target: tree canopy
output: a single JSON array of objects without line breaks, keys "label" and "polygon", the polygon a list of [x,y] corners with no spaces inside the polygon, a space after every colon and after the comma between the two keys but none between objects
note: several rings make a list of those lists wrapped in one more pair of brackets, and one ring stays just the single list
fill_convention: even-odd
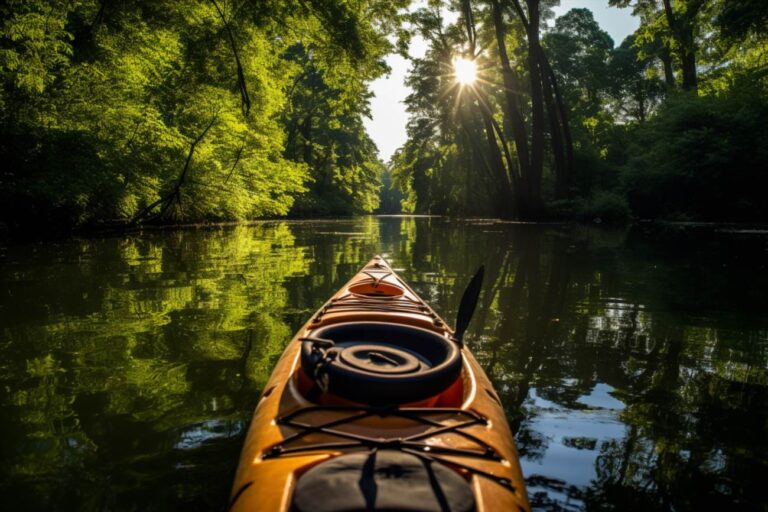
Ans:
[{"label": "tree canopy", "polygon": [[368,114],[368,82],[388,71],[382,57],[395,48],[387,37],[398,27],[404,1],[360,0],[343,2],[282,0],[265,2],[218,0],[100,2],[95,0],[61,1],[13,0],[0,7],[0,142],[0,154],[6,163],[0,173],[0,200],[3,220],[54,219],[69,225],[116,219],[134,222],[213,219],[241,219],[288,214],[294,204],[312,204],[317,193],[334,198],[333,213],[369,212],[376,208],[381,167],[375,146],[363,129],[362,118]]},{"label": "tree canopy", "polygon": [[[456,0],[415,4],[406,0],[272,0],[265,2],[226,0],[147,1],[69,0],[11,0],[0,5],[0,222],[3,226],[42,225],[48,227],[237,220],[279,216],[325,216],[400,211],[452,215],[482,215],[533,220],[553,218],[623,220],[631,216],[702,220],[768,221],[760,194],[766,183],[765,122],[768,88],[766,68],[768,3],[751,0],[606,0],[640,18],[640,28],[621,42],[612,39],[588,9],[574,9],[554,20],[555,0]],[[422,37],[429,47],[424,55],[410,58],[407,140],[386,166],[362,121],[370,116],[371,82],[389,71],[384,57],[396,51],[405,56],[410,38]],[[456,65],[470,70],[470,77],[456,77]]]},{"label": "tree canopy", "polygon": [[[547,218],[623,220],[629,217],[701,220],[768,221],[768,213],[758,191],[765,189],[768,163],[764,149],[768,130],[764,121],[768,95],[766,72],[768,8],[766,2],[710,0],[609,0],[610,6],[628,9],[641,20],[638,30],[617,43],[598,25],[589,9],[573,9],[553,21],[550,2],[535,0],[478,0],[457,2],[434,2],[411,17],[415,28],[431,46],[424,58],[416,60],[408,80],[414,91],[406,101],[410,115],[408,140],[392,160],[393,183],[405,193],[404,209],[420,213],[503,216],[537,220]],[[480,71],[476,83],[461,87],[454,75],[450,61],[458,55],[475,60]]]}]

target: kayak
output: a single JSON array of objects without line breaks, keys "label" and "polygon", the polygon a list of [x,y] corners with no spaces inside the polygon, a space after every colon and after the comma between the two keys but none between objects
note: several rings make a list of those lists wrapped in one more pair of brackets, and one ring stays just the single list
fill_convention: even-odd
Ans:
[{"label": "kayak", "polygon": [[455,331],[403,281],[381,257],[376,256],[310,318],[286,347],[258,401],[243,447],[228,507],[234,511],[270,511],[317,512],[373,510],[470,512],[530,510],[516,449],[500,399],[482,368],[461,341],[480,292],[481,269],[462,299]]}]

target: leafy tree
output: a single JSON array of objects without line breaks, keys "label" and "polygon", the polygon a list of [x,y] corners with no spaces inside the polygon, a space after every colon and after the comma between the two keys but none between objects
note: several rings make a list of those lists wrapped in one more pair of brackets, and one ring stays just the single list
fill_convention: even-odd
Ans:
[{"label": "leafy tree", "polygon": [[[55,219],[66,226],[115,220],[139,222],[149,221],[239,219],[288,214],[296,197],[308,190],[323,195],[316,205],[350,203],[347,213],[375,209],[380,164],[360,120],[367,112],[367,83],[386,71],[380,60],[393,46],[386,37],[397,30],[403,1],[360,0],[346,3],[284,0],[268,3],[237,3],[224,0],[101,2],[86,0],[73,2],[16,0],[3,4],[0,31],[0,153],[7,164],[0,173],[1,219],[12,224]],[[324,103],[326,124],[313,141],[313,152],[331,157],[321,167],[297,157],[289,145],[286,120],[296,105],[290,89],[310,73],[319,73],[338,99]],[[312,59],[295,59],[291,52],[295,46],[312,49]],[[326,176],[332,176],[327,186],[316,189]]]},{"label": "leafy tree", "polygon": [[751,36],[765,38],[768,25],[768,4],[759,0],[719,0],[718,12],[715,16],[715,24],[726,38],[733,40],[743,40]]},{"label": "leafy tree", "polygon": [[655,117],[638,130],[625,177],[625,186],[632,208],[642,217],[666,217],[684,219],[746,221],[768,218],[763,192],[768,184],[765,171],[768,166],[768,133],[764,121],[768,111],[768,99],[764,90],[753,86],[732,91],[722,97],[712,96],[700,98],[677,97],[669,100]]},{"label": "leafy tree", "polygon": [[463,177],[468,179],[476,173],[466,173],[466,169],[489,170],[481,161],[462,161],[461,157],[472,142],[465,135],[469,118],[476,117],[476,109],[460,100],[460,91],[452,75],[452,60],[457,55],[455,48],[462,43],[463,33],[457,26],[446,26],[440,8],[418,9],[413,16],[413,21],[419,32],[431,45],[423,59],[413,59],[413,69],[406,82],[413,91],[406,99],[406,107],[410,117],[407,127],[408,141],[392,158],[393,181],[408,194],[404,204],[406,211],[437,214],[456,213],[478,213],[483,205],[466,196]]},{"label": "leafy tree", "polygon": [[285,155],[292,160],[306,164],[312,171],[308,194],[302,195],[293,211],[308,214],[343,214],[372,212],[378,204],[378,187],[381,164],[374,144],[365,131],[362,120],[363,116],[369,116],[367,85],[352,66],[340,74],[338,65],[327,73],[317,66],[313,58],[300,44],[288,51],[289,60],[299,61],[303,70],[290,89],[289,106],[283,115],[287,136]]},{"label": "leafy tree", "polygon": [[377,210],[377,213],[390,214],[400,213],[402,208],[401,203],[404,198],[400,188],[397,187],[393,180],[392,173],[389,169],[385,168],[382,171],[382,185],[380,197],[380,204]]},{"label": "leafy tree", "polygon": [[704,17],[712,0],[609,0],[610,5],[620,7],[632,6],[635,14],[641,17],[643,38],[650,43],[660,38],[663,42],[661,46],[659,56],[664,62],[668,85],[673,85],[671,53],[675,54],[682,79],[681,86],[683,90],[695,91],[698,86],[698,78],[697,57],[703,34]]},{"label": "leafy tree", "polygon": [[608,87],[608,93],[613,101],[612,106],[616,113],[618,119],[643,123],[648,119],[663,98],[665,90],[663,80],[654,73],[653,59],[638,46],[639,42],[637,36],[631,35],[626,38],[619,47],[612,52],[610,63],[606,71],[612,79]]},{"label": "leafy tree", "polygon": [[[456,24],[446,24],[438,8],[419,10],[413,20],[417,30],[431,45],[426,57],[415,62],[409,80],[414,92],[406,101],[412,116],[409,126],[409,140],[395,161],[395,177],[408,172],[412,181],[397,179],[412,185],[416,200],[416,210],[457,214],[464,212],[536,218],[542,214],[542,180],[547,157],[551,157],[555,165],[547,166],[554,176],[556,194],[565,194],[572,150],[566,112],[554,74],[538,40],[540,12],[547,13],[547,4],[532,3],[528,7],[535,17],[529,22],[527,11],[514,9],[511,3],[490,2],[486,3],[457,2],[451,6],[460,14]],[[461,87],[453,77],[453,60],[460,57],[473,59],[480,71],[477,83]],[[522,56],[511,58],[508,45]],[[547,136],[551,142],[550,154],[546,156]],[[515,17],[517,21],[510,30],[507,23]],[[488,52],[481,52],[481,46],[488,47]]]},{"label": "leafy tree", "polygon": [[579,106],[583,117],[596,115],[602,107],[602,93],[608,89],[609,85],[616,78],[609,72],[609,61],[615,44],[606,31],[601,30],[589,9],[573,9],[556,20],[554,29],[545,34],[543,42],[561,84],[567,95],[572,95],[568,102],[573,107]]}]

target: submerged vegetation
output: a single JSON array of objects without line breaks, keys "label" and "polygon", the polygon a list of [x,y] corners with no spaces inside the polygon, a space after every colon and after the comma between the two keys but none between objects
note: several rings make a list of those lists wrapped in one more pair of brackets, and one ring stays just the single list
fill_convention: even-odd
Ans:
[{"label": "submerged vegetation", "polygon": [[[111,223],[186,222],[284,216],[348,215],[378,211],[493,216],[535,220],[549,218],[620,221],[633,217],[701,220],[766,221],[768,209],[761,193],[768,184],[768,67],[768,3],[746,0],[606,0],[612,7],[630,9],[640,21],[639,29],[617,45],[586,9],[575,9],[553,20],[554,0],[456,0],[413,5],[407,0],[276,0],[268,2],[220,0],[132,0],[124,3],[101,0],[10,0],[0,8],[0,223],[14,228],[31,224],[56,228]],[[384,57],[396,51],[406,56],[409,40],[417,35],[428,42],[426,55],[411,58],[408,140],[385,166],[362,121],[369,115],[370,83],[388,72]]]}]

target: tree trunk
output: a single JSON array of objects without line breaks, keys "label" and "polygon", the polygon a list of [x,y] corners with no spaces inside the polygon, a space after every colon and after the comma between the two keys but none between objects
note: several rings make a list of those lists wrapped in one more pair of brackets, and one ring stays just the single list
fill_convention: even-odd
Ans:
[{"label": "tree trunk", "polygon": [[214,6],[225,27],[233,54],[235,59],[237,75],[238,88],[241,95],[241,106],[244,117],[247,117],[250,111],[251,106],[251,102],[246,83],[244,72],[235,40],[231,27],[224,14],[218,5],[215,0],[211,0],[211,2]]},{"label": "tree trunk", "polygon": [[539,23],[540,19],[539,6],[539,0],[526,0],[528,7],[528,56],[531,91],[532,123],[530,169],[528,194],[530,202],[528,206],[529,210],[524,215],[528,218],[539,218],[543,209],[541,194],[541,183],[543,171],[544,153],[544,111],[541,74],[538,64],[537,53],[541,51],[539,37]]},{"label": "tree trunk", "polygon": [[[555,185],[557,198],[561,199],[566,197],[573,177],[573,145],[567,113],[558,85],[556,76],[541,46],[539,55],[543,81],[544,92],[552,131],[557,133],[559,138],[561,128],[564,142],[558,142],[553,134],[553,150],[557,156],[557,151],[565,152],[564,158],[559,163],[556,155],[555,160],[556,181]],[[556,104],[557,110],[553,110]]]},{"label": "tree trunk", "polygon": [[[491,165],[495,172],[497,183],[505,172],[501,153],[498,147],[493,128],[488,116],[484,113],[483,118],[488,143]],[[510,202],[506,194],[502,193],[503,187],[499,186],[499,192],[494,199],[498,213],[501,217],[507,217],[510,212],[506,205]]]},{"label": "tree trunk", "polygon": [[[499,143],[503,145],[506,143],[502,136],[498,143],[495,132],[500,131],[497,126],[494,126],[492,115],[481,102],[480,109],[488,143],[491,166],[495,171],[497,183],[500,183],[499,190],[507,193],[499,192],[497,200],[497,209],[500,216],[504,218],[512,217],[514,211],[519,205],[510,206],[509,193],[516,193],[519,187],[512,187],[505,168],[502,153],[499,147]],[[503,182],[504,186],[500,186]]]},{"label": "tree trunk", "polygon": [[669,89],[673,89],[676,87],[676,83],[673,69],[671,51],[668,45],[664,44],[661,53],[660,58],[662,62],[664,71],[665,83]]},{"label": "tree trunk", "polygon": [[312,116],[310,113],[301,124],[300,131],[304,140],[303,149],[303,160],[308,166],[312,167],[312,120]]},{"label": "tree trunk", "polygon": [[683,81],[682,88],[687,91],[696,91],[698,86],[696,63],[696,57],[694,52],[683,49],[681,58],[682,62],[682,73]]},{"label": "tree trunk", "polygon": [[663,0],[664,9],[668,25],[673,36],[677,42],[683,78],[682,89],[689,91],[697,91],[697,73],[696,66],[695,45],[694,26],[696,22],[695,18],[701,6],[700,3],[694,0],[687,7],[682,19],[675,13],[671,4],[671,0]]},{"label": "tree trunk", "polygon": [[566,168],[563,141],[558,114],[553,97],[551,84],[547,75],[542,72],[542,83],[546,110],[549,121],[549,129],[552,142],[552,149],[555,165],[555,193],[557,198],[561,199],[565,197],[567,193]]},{"label": "tree trunk", "polygon": [[[526,129],[519,105],[517,95],[521,89],[510,65],[505,42],[505,30],[501,6],[498,0],[491,0],[492,5],[494,26],[504,86],[504,96],[505,100],[503,103],[505,132],[512,135],[515,143],[520,174],[523,178],[529,174],[530,160],[528,149],[528,138]],[[511,168],[509,172],[515,172]]]},{"label": "tree trunk", "polygon": [[[185,183],[195,150],[197,146],[204,138],[208,132],[218,120],[218,113],[211,120],[201,133],[192,141],[182,170],[170,192],[154,202],[147,206],[134,216],[130,223],[132,226],[143,222],[156,220],[162,218],[170,208],[181,203],[181,191],[182,187]],[[156,215],[150,215],[153,210],[159,206],[160,208]]]}]

